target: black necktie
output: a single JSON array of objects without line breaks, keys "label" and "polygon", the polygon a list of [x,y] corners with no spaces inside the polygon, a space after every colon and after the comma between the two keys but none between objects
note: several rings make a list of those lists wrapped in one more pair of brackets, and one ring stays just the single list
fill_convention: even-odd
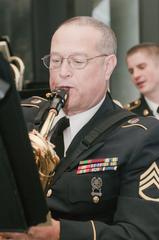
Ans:
[{"label": "black necktie", "polygon": [[157,113],[159,113],[159,106],[157,109]]},{"label": "black necktie", "polygon": [[55,146],[55,150],[60,159],[64,156],[64,148],[63,131],[70,125],[69,123],[69,119],[65,117],[62,117],[55,125],[53,129],[53,131],[52,136],[50,140]]}]

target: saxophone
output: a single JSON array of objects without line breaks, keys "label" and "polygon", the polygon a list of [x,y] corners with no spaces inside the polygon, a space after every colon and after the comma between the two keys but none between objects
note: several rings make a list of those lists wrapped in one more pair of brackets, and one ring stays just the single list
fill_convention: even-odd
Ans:
[{"label": "saxophone", "polygon": [[64,89],[56,89],[47,95],[47,96],[51,101],[50,109],[47,117],[39,133],[36,129],[34,129],[29,133],[29,137],[32,145],[35,158],[35,161],[38,168],[39,174],[40,179],[44,193],[46,194],[49,187],[52,181],[55,171],[56,166],[59,164],[60,160],[56,153],[54,149],[55,147],[49,140],[48,136],[52,127],[54,119],[58,114],[61,108],[63,108],[68,96],[67,91]]}]

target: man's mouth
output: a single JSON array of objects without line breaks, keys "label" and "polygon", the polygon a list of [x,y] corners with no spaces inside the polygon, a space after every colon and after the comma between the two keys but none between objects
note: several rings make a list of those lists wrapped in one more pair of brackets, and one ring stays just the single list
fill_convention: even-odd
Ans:
[{"label": "man's mouth", "polygon": [[58,89],[62,89],[66,92],[67,98],[69,97],[70,87],[66,86],[59,86],[55,88]]},{"label": "man's mouth", "polygon": [[137,88],[142,88],[144,86],[145,82],[146,81],[139,81],[141,82],[137,82],[136,85],[139,87]]}]

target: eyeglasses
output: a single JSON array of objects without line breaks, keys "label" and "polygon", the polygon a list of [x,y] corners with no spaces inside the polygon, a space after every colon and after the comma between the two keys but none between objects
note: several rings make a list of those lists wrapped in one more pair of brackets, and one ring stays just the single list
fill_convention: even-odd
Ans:
[{"label": "eyeglasses", "polygon": [[96,58],[101,57],[108,56],[107,54],[103,54],[95,56],[90,58],[86,58],[85,56],[77,55],[70,55],[69,57],[65,58],[59,55],[51,54],[53,55],[48,55],[44,56],[41,60],[42,60],[45,67],[49,69],[53,69],[60,68],[64,60],[65,59],[66,59],[68,64],[74,69],[82,69],[86,67],[89,62],[90,61]]}]

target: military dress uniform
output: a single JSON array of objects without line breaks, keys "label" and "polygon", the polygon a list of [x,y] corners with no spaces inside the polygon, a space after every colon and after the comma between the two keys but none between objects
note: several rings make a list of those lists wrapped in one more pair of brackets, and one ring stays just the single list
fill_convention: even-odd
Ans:
[{"label": "military dress uniform", "polygon": [[[47,201],[53,217],[60,220],[61,224],[60,240],[65,240],[117,240],[121,239],[142,240],[158,240],[159,232],[159,147],[159,124],[157,120],[153,118],[146,118],[133,115],[118,121],[111,126],[106,130],[102,130],[101,126],[107,125],[107,119],[114,121],[116,112],[120,112],[122,116],[125,111],[113,102],[108,94],[106,98],[97,112],[85,126],[77,133],[66,152],[66,156],[62,159],[55,172],[53,183],[48,193]],[[45,114],[39,113],[41,108],[45,109],[46,100],[41,100],[37,104],[38,98],[28,99],[28,108],[26,101],[23,110],[29,126],[33,125],[33,115],[41,115],[44,122]],[[97,137],[93,138],[95,134]]]},{"label": "military dress uniform", "polygon": [[141,116],[153,116],[153,113],[146,101],[143,95],[141,95],[140,98],[132,102],[125,105],[124,104],[124,108]]}]

